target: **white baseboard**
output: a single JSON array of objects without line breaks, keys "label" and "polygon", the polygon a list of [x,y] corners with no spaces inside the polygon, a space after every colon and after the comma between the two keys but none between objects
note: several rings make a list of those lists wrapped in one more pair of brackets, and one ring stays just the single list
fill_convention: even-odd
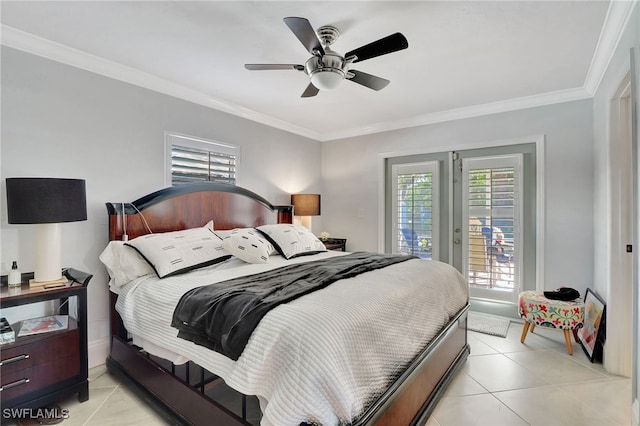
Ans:
[{"label": "white baseboard", "polygon": [[640,403],[638,399],[635,399],[632,404],[632,425],[636,426],[640,426]]},{"label": "white baseboard", "polygon": [[92,341],[88,343],[88,364],[89,368],[105,364],[109,352],[110,344],[110,337],[106,337],[101,339]]}]

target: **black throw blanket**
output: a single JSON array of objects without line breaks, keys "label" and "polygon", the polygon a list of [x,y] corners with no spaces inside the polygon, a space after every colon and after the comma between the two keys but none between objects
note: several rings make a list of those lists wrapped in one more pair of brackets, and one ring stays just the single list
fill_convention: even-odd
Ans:
[{"label": "black throw blanket", "polygon": [[265,272],[236,278],[193,289],[182,296],[174,312],[172,326],[179,330],[178,337],[188,340],[221,353],[234,360],[238,359],[256,326],[267,312],[280,304],[285,303],[312,292],[323,288],[338,280],[353,277],[362,273],[378,269],[414,258],[410,256],[358,252],[350,254],[305,263],[289,265]]}]

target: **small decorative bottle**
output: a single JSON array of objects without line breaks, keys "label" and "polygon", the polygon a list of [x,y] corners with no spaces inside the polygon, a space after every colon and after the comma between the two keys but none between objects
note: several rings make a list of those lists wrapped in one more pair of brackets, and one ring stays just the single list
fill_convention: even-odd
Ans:
[{"label": "small decorative bottle", "polygon": [[8,275],[8,286],[11,287],[17,287],[21,286],[21,274],[19,270],[18,269],[17,261],[13,261],[11,270]]}]

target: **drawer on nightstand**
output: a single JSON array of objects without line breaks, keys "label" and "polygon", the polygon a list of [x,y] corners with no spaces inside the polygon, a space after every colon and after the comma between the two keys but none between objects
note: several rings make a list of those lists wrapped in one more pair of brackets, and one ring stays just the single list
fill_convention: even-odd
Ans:
[{"label": "drawer on nightstand", "polygon": [[80,354],[76,352],[72,356],[61,358],[52,359],[49,363],[42,364],[34,367],[16,371],[6,375],[2,373],[2,390],[0,393],[3,401],[9,401],[16,397],[51,386],[52,391],[56,390],[56,385],[68,379],[76,377],[80,375]]},{"label": "drawer on nightstand", "polygon": [[58,357],[66,357],[78,351],[79,343],[79,331],[76,326],[74,321],[70,321],[69,325],[70,329],[31,336],[17,338],[17,340],[13,343],[0,347],[0,374],[3,376],[14,371],[50,362],[51,359]]},{"label": "drawer on nightstand", "polygon": [[1,351],[0,381],[2,388],[0,393],[3,403],[23,394],[52,385],[70,378],[80,375],[80,359],[79,346],[80,336],[79,329],[75,328],[69,330],[54,332],[44,338],[33,339],[29,337],[21,338]]}]

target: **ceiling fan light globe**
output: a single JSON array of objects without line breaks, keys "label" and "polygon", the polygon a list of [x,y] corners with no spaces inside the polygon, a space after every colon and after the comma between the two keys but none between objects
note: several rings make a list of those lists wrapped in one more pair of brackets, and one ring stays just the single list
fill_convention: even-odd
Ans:
[{"label": "ceiling fan light globe", "polygon": [[323,68],[314,71],[310,76],[312,84],[317,88],[325,91],[332,90],[338,87],[345,76],[344,72],[340,70],[328,68]]}]

